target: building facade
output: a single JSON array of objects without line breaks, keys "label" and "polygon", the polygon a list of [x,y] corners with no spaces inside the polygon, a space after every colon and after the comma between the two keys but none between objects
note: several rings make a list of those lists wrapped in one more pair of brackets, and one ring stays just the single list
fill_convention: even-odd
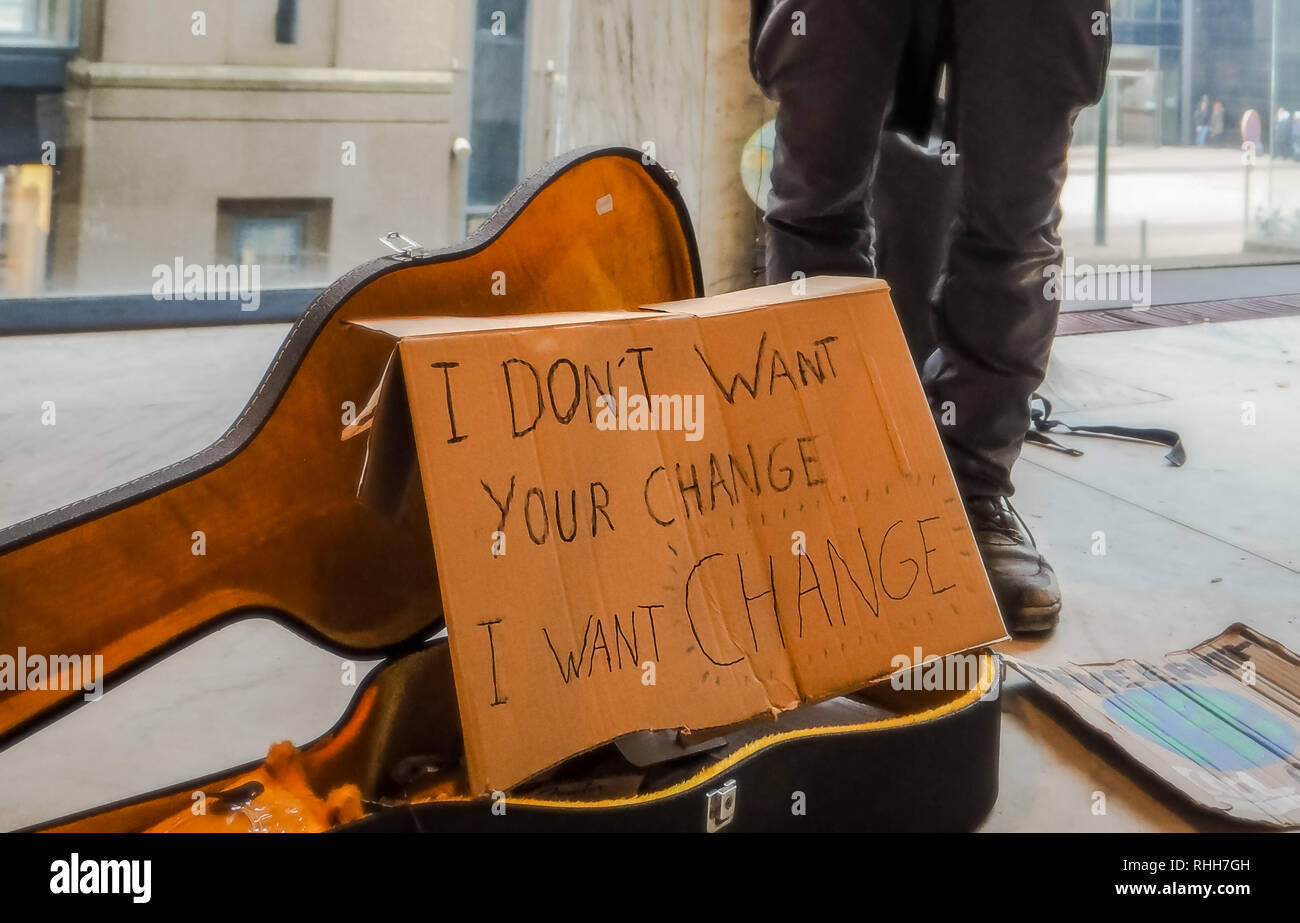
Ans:
[{"label": "building facade", "polygon": [[51,283],[56,291],[136,291],[149,288],[155,267],[174,263],[261,265],[265,286],[320,285],[377,251],[376,237],[397,228],[431,246],[457,239],[463,182],[453,148],[467,129],[468,4],[457,0],[341,0],[330,4],[255,0],[207,0],[201,10],[143,0],[84,0],[79,55],[68,65],[64,130],[53,219]]}]

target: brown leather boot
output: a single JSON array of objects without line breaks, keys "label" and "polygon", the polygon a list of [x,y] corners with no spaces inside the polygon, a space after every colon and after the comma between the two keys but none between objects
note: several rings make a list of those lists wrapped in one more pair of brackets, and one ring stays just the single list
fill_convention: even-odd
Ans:
[{"label": "brown leather boot", "polygon": [[1041,554],[1026,525],[1005,497],[981,496],[967,499],[966,509],[991,584],[1008,630],[1014,634],[1050,631],[1057,625],[1061,606],[1061,594],[1054,570]]}]

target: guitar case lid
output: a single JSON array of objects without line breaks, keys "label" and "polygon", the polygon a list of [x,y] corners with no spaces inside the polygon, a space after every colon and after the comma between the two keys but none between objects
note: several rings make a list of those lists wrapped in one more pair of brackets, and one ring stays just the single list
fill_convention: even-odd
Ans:
[{"label": "guitar case lid", "polygon": [[[558,157],[522,182],[465,241],[443,248],[408,247],[362,264],[323,289],[289,331],[248,401],[229,428],[206,448],[102,492],[0,529],[0,653],[65,654],[100,663],[108,687],[191,641],[241,617],[270,616],[321,645],[347,655],[373,657],[403,651],[441,628],[442,612],[427,523],[418,489],[395,517],[380,516],[356,501],[367,440],[345,438],[341,407],[361,406],[381,379],[390,351],[386,343],[359,335],[350,322],[367,318],[417,316],[438,312],[473,316],[547,313],[591,306],[618,310],[703,295],[698,250],[687,210],[671,174],[633,149],[589,147]],[[15,683],[0,689],[0,747],[83,702],[81,690],[50,682],[45,689]],[[494,271],[529,281],[496,296],[489,285]]]}]

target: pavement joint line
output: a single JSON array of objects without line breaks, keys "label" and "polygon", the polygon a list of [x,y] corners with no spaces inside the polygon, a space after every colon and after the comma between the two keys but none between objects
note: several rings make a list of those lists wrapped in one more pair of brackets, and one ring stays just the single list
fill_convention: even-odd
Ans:
[{"label": "pavement joint line", "polygon": [[1213,534],[1190,524],[1174,518],[1105,489],[1055,469],[1022,457],[1025,463],[1041,470],[1058,475],[1077,484],[1145,512],[1172,524],[1177,525],[1246,554],[1260,561],[1271,564],[1300,577],[1300,569],[1293,567]]},{"label": "pavement joint line", "polygon": [[[1189,399],[1161,396],[1149,400],[1110,405],[1090,406],[1085,408],[1063,409],[1054,401],[1053,406],[1052,419],[1057,419],[1072,415],[1089,414],[1098,412],[1121,411],[1133,407],[1141,407],[1165,403],[1172,401]],[[1057,435],[1070,435],[1068,432]]]}]

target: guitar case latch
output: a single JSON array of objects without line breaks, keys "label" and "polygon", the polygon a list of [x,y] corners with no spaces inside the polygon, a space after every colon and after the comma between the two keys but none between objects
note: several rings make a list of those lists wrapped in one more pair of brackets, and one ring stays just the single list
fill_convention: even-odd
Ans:
[{"label": "guitar case latch", "polygon": [[730,824],[735,817],[737,804],[737,782],[733,779],[728,781],[719,788],[707,793],[706,824],[706,832],[711,833],[717,832]]},{"label": "guitar case latch", "polygon": [[416,251],[420,248],[420,244],[397,231],[393,231],[377,239],[396,254],[395,258],[403,261],[412,259]]}]

